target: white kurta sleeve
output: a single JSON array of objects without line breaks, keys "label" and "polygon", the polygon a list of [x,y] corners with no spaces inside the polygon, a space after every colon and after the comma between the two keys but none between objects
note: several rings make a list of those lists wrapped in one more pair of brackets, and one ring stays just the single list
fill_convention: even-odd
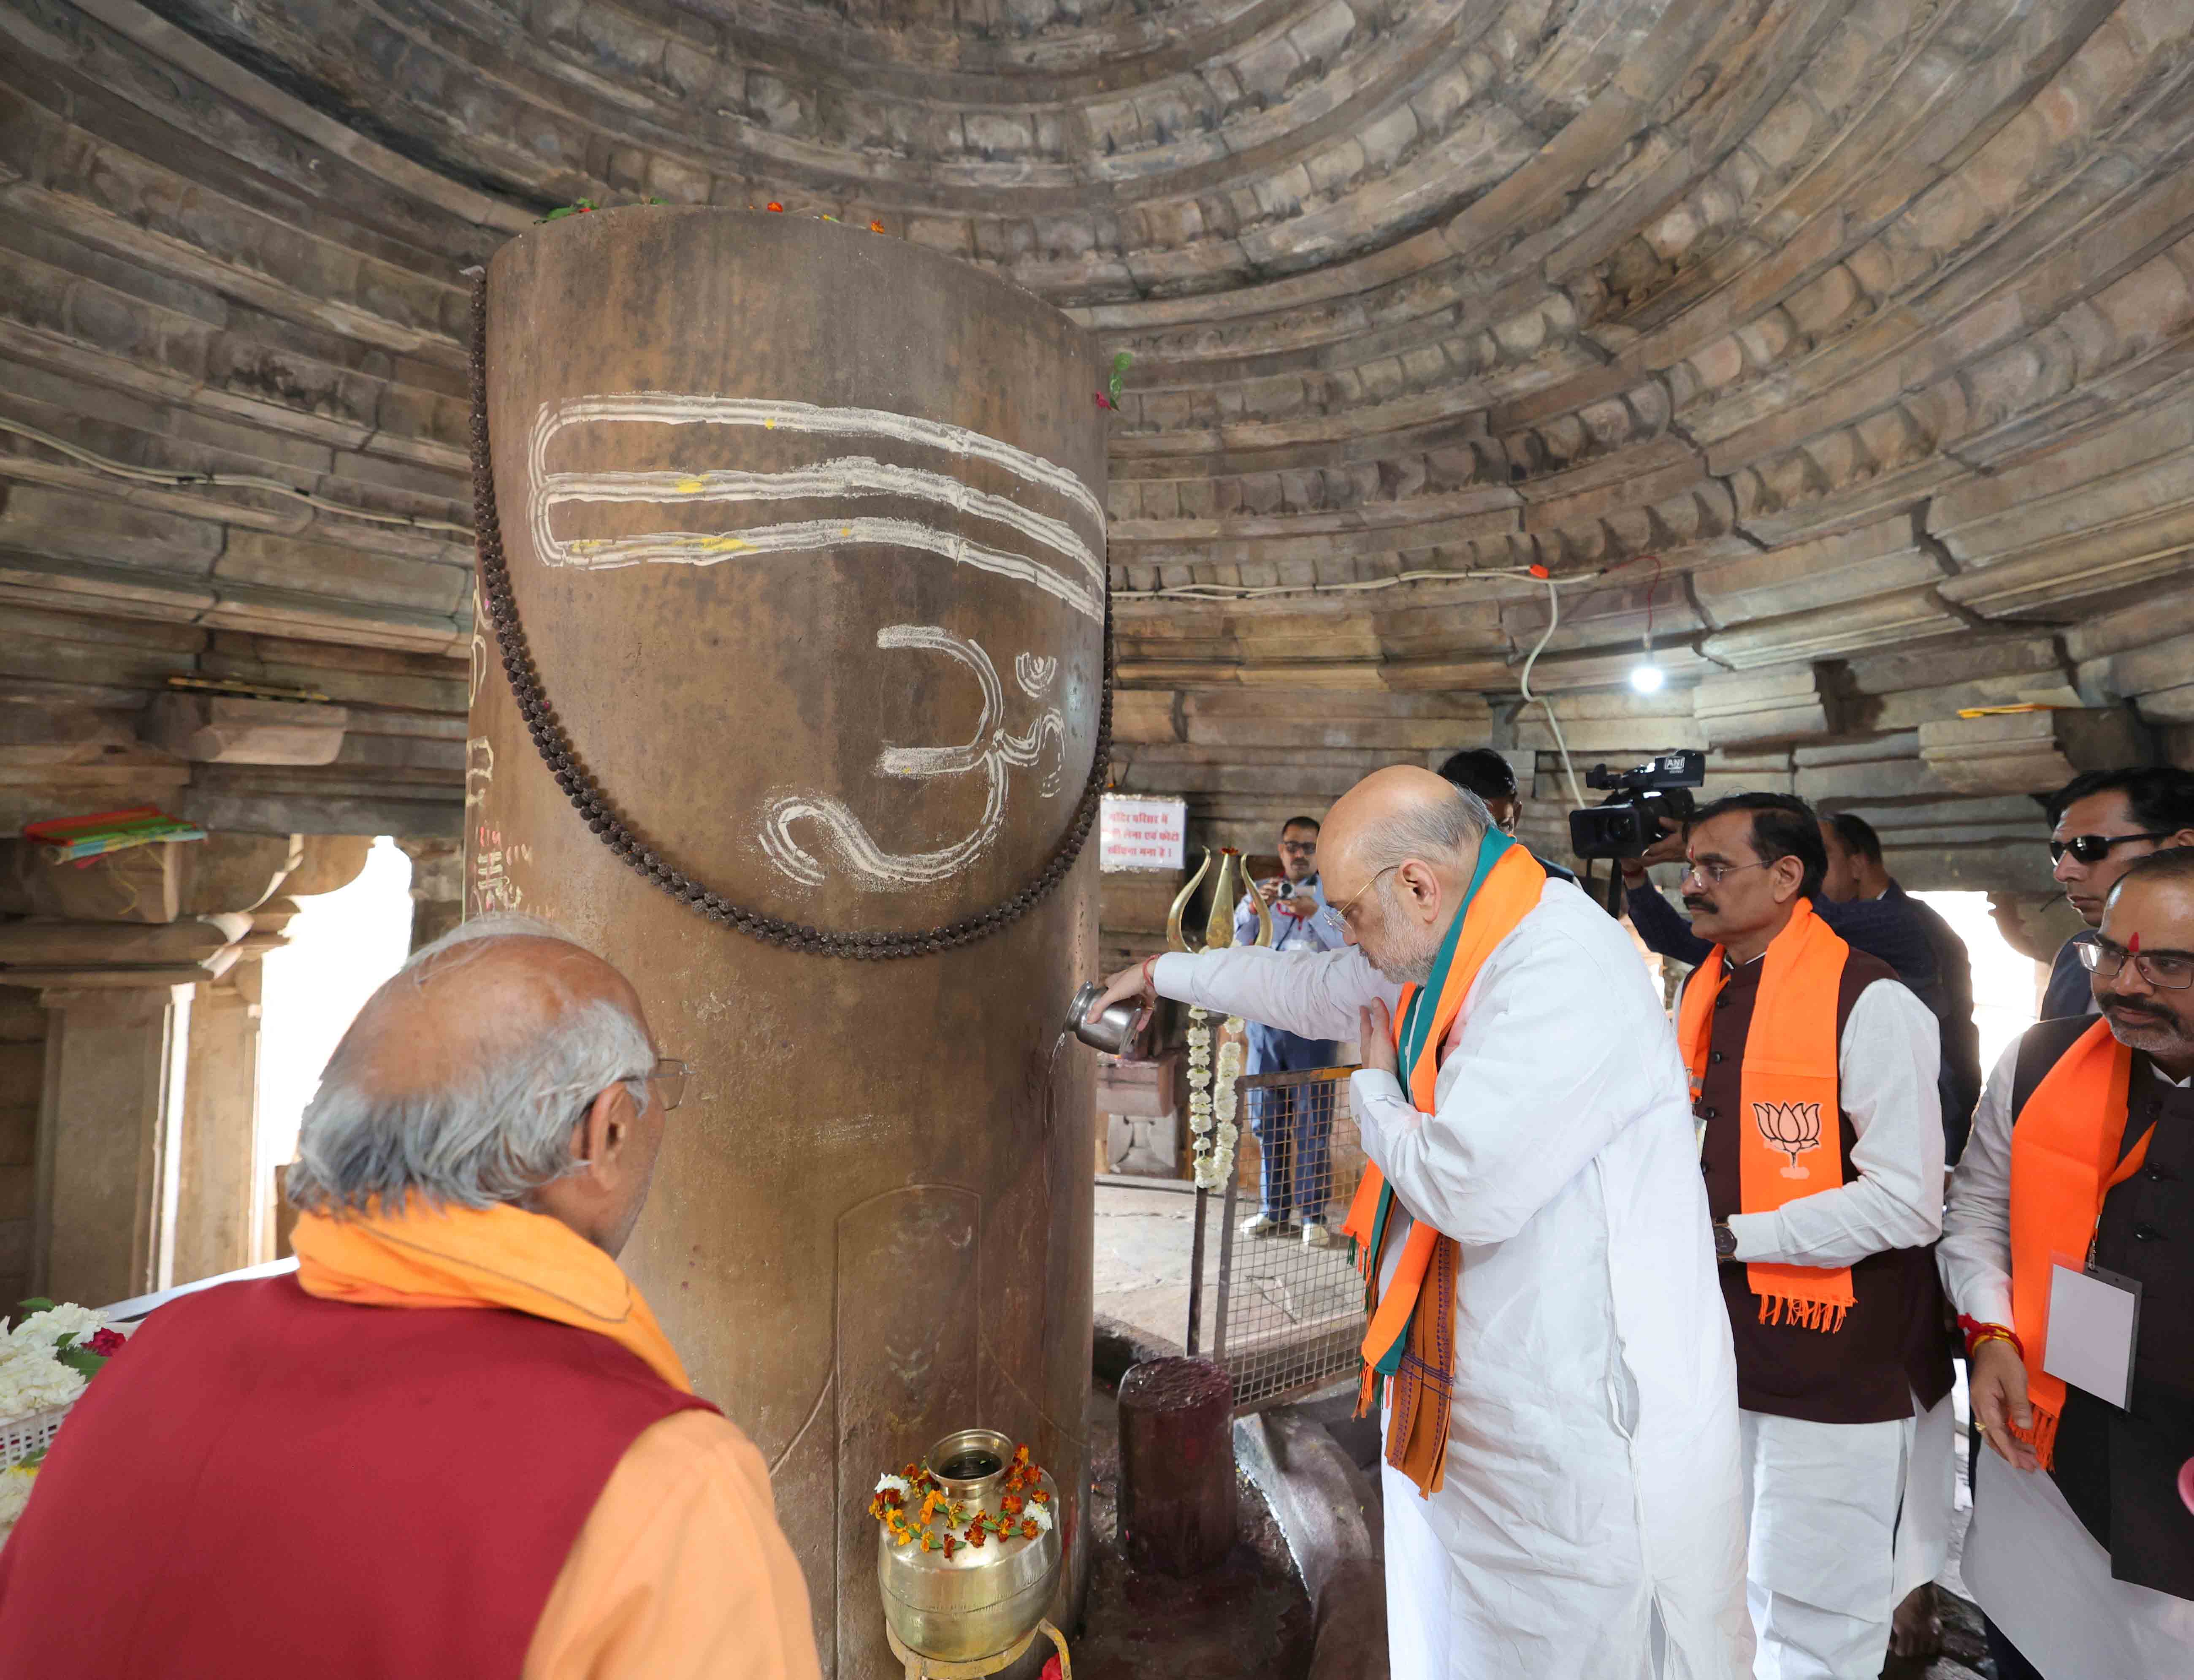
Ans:
[{"label": "white kurta sleeve", "polygon": [[1819,1267],[1844,1267],[1881,1251],[1924,1246],[1935,1240],[1942,1228],[1944,1142],[1936,1080],[1939,1060],[1939,1028],[1931,1011],[1903,984],[1883,979],[1866,987],[1853,1004],[1839,1045],[1839,1098],[1853,1126],[1852,1180],[1841,1187],[1792,1200],[1771,1211],[1734,1214],[1726,1222],[1737,1240],[1735,1259]]},{"label": "white kurta sleeve", "polygon": [[1167,953],[1156,963],[1152,981],[1160,995],[1225,1015],[1240,1015],[1312,1040],[1357,1039],[1359,1031],[1359,1010],[1381,998],[1392,1008],[1399,996],[1399,987],[1384,980],[1354,946],[1334,952],[1279,952],[1265,947],[1238,947],[1196,954]]},{"label": "white kurta sleeve", "polygon": [[2016,1039],[2002,1054],[1986,1083],[1978,1107],[1970,1138],[1953,1177],[1937,1259],[1944,1285],[1956,1310],[1981,1322],[2012,1326],[2008,1202],[2010,1177],[2011,1097],[2019,1048]]},{"label": "white kurta sleeve", "polygon": [[[1352,1075],[1352,1096],[1364,1149],[1410,1213],[1462,1244],[1505,1241],[1559,1194],[1636,1113],[1641,1069],[1655,1047],[1624,1029],[1622,1011],[1592,1008],[1589,999],[1614,998],[1623,983],[1637,988],[1640,976],[1612,975],[1600,954],[1560,928],[1535,928],[1528,922],[1493,952],[1467,1002],[1461,1035],[1443,1061],[1437,1112],[1427,1117],[1414,1108],[1393,1075],[1369,1068]],[[1651,1007],[1637,1011],[1640,1032],[1668,1032],[1659,1010]]]}]

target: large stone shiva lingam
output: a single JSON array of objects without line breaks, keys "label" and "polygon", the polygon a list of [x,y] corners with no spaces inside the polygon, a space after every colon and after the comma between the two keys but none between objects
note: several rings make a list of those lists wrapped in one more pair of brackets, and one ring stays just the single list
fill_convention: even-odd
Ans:
[{"label": "large stone shiva lingam", "polygon": [[930,1448],[923,1464],[881,1479],[870,1508],[879,1525],[877,1570],[887,1625],[901,1653],[984,1673],[1010,1662],[1042,1624],[1061,1567],[1058,1491],[1050,1476],[1003,1435],[982,1428],[948,1434]]}]

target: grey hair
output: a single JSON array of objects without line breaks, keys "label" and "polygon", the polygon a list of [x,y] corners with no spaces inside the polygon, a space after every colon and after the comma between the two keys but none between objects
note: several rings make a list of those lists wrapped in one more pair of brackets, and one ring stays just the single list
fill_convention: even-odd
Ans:
[{"label": "grey hair", "polygon": [[[642,1023],[614,1002],[598,998],[568,1003],[543,1025],[529,1021],[445,1088],[387,1095],[360,1081],[347,1036],[330,1059],[302,1119],[297,1158],[284,1174],[285,1199],[303,1211],[365,1210],[376,1198],[393,1206],[414,1191],[432,1203],[479,1208],[522,1201],[540,1187],[576,1170],[571,1135],[585,1104],[606,1088],[622,1083],[643,1110],[655,1053]],[[388,984],[422,983],[430,966],[439,977],[480,954],[487,941],[514,937],[542,938],[586,948],[545,921],[512,912],[470,920],[412,956]]]},{"label": "grey hair", "polygon": [[1414,858],[1426,861],[1450,860],[1477,846],[1493,822],[1488,808],[1476,794],[1450,785],[1444,798],[1437,796],[1410,803],[1400,814],[1366,831],[1356,843],[1354,862],[1368,874],[1391,869]]}]

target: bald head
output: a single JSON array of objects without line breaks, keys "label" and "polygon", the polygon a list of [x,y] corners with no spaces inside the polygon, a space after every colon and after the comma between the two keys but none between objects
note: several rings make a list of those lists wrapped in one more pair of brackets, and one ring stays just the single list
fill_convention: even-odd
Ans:
[{"label": "bald head", "polygon": [[1475,870],[1480,844],[1492,821],[1482,801],[1427,769],[1400,765],[1381,769],[1359,781],[1330,810],[1321,837],[1324,880],[1329,901],[1342,906],[1346,934],[1389,979],[1422,983]]},{"label": "bald head", "polygon": [[1395,765],[1373,773],[1358,782],[1333,806],[1322,836],[1330,895],[1341,892],[1331,885],[1331,871],[1338,860],[1352,879],[1360,867],[1364,877],[1413,854],[1453,856],[1467,852],[1473,866],[1477,844],[1492,821],[1481,800],[1427,769]]},{"label": "bald head", "polygon": [[445,1086],[468,1067],[553,1033],[573,1009],[592,1003],[606,1004],[639,1021],[644,1019],[637,994],[617,970],[583,946],[549,931],[533,932],[530,917],[517,931],[468,923],[457,935],[424,949],[371,995],[340,1044],[328,1067],[377,1094],[397,1096]]},{"label": "bald head", "polygon": [[331,1056],[301,1126],[299,1156],[284,1179],[290,1200],[311,1211],[400,1206],[409,1196],[474,1207],[513,1203],[550,1213],[614,1253],[639,1214],[662,1125],[647,1084],[657,1055],[636,992],[614,968],[553,928],[530,917],[496,916],[475,919],[420,952],[371,996]]}]

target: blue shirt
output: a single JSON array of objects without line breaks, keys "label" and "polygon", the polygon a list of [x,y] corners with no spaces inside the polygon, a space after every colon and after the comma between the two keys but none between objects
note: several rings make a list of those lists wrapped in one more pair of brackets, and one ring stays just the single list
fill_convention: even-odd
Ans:
[{"label": "blue shirt", "polygon": [[[1276,907],[1271,910],[1274,935],[1272,949],[1321,952],[1339,949],[1347,942],[1339,916],[1324,897],[1321,878],[1314,876],[1310,883],[1295,889],[1294,896],[1312,895],[1320,908],[1313,917],[1301,918],[1280,913]],[[1245,893],[1238,906],[1234,919],[1234,936],[1236,945],[1254,944],[1258,934],[1258,921],[1253,894]]]}]

